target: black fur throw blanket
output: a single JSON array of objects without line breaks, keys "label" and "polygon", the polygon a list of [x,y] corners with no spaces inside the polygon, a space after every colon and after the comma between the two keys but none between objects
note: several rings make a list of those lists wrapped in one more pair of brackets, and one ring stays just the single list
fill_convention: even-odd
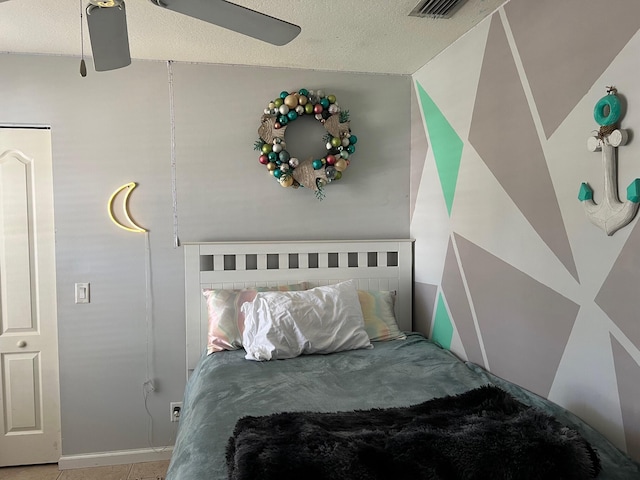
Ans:
[{"label": "black fur throw blanket", "polygon": [[429,479],[484,480],[584,480],[596,477],[600,470],[599,458],[595,450],[575,431],[560,424],[550,416],[521,403],[498,387],[486,386],[458,395],[435,399],[410,407],[336,413],[314,413],[310,412],[282,413],[261,417],[245,417],[239,420],[227,446],[226,459],[229,480],[406,480]]}]

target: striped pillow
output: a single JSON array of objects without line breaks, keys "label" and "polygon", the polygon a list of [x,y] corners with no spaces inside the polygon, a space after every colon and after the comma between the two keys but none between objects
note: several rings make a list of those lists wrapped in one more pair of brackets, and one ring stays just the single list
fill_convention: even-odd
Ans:
[{"label": "striped pillow", "polygon": [[253,301],[257,292],[272,291],[296,291],[308,289],[308,282],[302,282],[297,284],[274,287],[259,287],[236,290],[203,289],[203,294],[206,300],[208,316],[208,337],[207,354],[225,350],[234,350],[242,348],[242,336],[244,329],[244,315],[241,310],[242,303]]},{"label": "striped pillow", "polygon": [[371,341],[385,341],[397,339],[405,339],[406,335],[399,330],[396,320],[394,311],[395,299],[395,292],[389,291],[368,291],[358,290],[358,294],[360,303],[363,313],[365,325],[365,329]]}]

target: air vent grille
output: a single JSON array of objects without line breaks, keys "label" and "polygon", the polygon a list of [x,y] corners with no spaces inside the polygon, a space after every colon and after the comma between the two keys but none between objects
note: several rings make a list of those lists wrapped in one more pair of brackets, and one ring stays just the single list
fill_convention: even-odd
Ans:
[{"label": "air vent grille", "polygon": [[436,18],[450,18],[460,6],[468,0],[422,0],[412,11],[408,16]]}]

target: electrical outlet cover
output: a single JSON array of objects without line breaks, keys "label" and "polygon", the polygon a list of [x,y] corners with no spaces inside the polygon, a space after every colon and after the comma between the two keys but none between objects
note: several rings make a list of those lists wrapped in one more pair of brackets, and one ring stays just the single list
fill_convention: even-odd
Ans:
[{"label": "electrical outlet cover", "polygon": [[[180,415],[182,408],[182,402],[171,402],[170,405],[170,421],[173,422],[178,422],[180,417]],[[179,410],[177,415],[173,414],[176,408]]]}]

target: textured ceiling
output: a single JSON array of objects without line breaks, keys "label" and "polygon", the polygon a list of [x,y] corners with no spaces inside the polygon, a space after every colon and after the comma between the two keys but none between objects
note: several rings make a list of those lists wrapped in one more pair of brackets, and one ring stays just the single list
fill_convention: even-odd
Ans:
[{"label": "textured ceiling", "polygon": [[[232,2],[301,26],[302,33],[288,45],[276,47],[213,25],[158,8],[146,0],[126,0],[131,55],[133,59],[170,60],[188,62],[251,65],[376,73],[412,74],[488,15],[503,4],[506,0],[468,0],[451,19],[432,19],[408,17],[419,0],[328,0],[318,1],[296,0],[236,0]],[[31,0],[0,0],[0,52],[65,55],[80,56],[81,48],[80,23],[80,0],[35,1]],[[90,57],[91,51],[85,23],[84,52]]]}]

